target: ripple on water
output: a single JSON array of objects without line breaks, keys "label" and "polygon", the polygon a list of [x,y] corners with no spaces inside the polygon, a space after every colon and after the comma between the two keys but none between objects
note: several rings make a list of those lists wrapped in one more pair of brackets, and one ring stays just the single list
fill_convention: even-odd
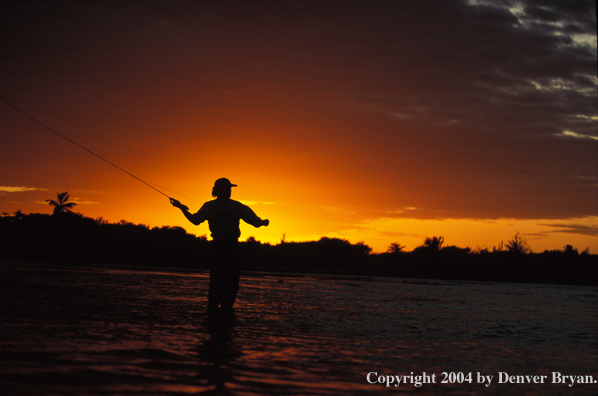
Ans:
[{"label": "ripple on water", "polygon": [[[590,368],[598,366],[598,335],[588,330],[597,328],[596,302],[598,294],[595,288],[583,287],[457,282],[422,284],[385,279],[376,282],[342,278],[285,277],[243,277],[235,319],[210,321],[204,314],[208,279],[203,275],[139,272],[15,267],[1,265],[0,345],[2,352],[0,384],[12,394],[75,394],[80,395],[208,393],[234,395],[331,395],[396,393],[395,389],[368,384],[365,376],[371,371],[387,374],[453,371],[522,374],[549,374],[552,370],[570,374],[591,374]],[[597,387],[536,386],[524,384],[485,388],[467,384],[447,386],[427,385],[426,394],[537,394],[540,388],[544,394],[588,394]],[[410,385],[401,387],[403,392],[423,390]]]}]

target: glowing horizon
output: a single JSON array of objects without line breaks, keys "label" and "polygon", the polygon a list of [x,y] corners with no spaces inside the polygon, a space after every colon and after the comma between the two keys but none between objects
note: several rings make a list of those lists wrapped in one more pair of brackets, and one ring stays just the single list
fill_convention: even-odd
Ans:
[{"label": "glowing horizon", "polygon": [[[270,226],[257,229],[241,222],[241,242],[251,237],[263,243],[278,244],[284,238],[286,242],[297,242],[316,241],[323,237],[344,239],[354,243],[362,242],[371,247],[374,253],[386,252],[391,243],[400,243],[408,252],[421,245],[427,237],[443,236],[445,240],[444,246],[468,247],[473,250],[492,249],[508,242],[517,234],[524,236],[535,254],[548,250],[561,250],[567,245],[571,245],[581,251],[588,249],[591,254],[597,254],[596,238],[592,233],[598,218],[594,217],[571,219],[427,219],[383,217],[363,220],[358,223],[347,223],[346,228],[334,230],[334,226],[342,223],[334,218],[334,213],[339,211],[333,208],[323,207],[317,209],[318,213],[331,212],[330,224],[327,229],[325,224],[321,233],[317,233],[316,221],[307,222],[296,219],[304,216],[297,214],[296,207],[288,211],[275,202],[267,202],[251,201],[237,198],[233,194],[233,198],[249,205],[261,218],[270,218],[271,222]],[[162,216],[147,216],[143,208],[133,203],[122,208],[122,216],[102,214],[102,206],[101,202],[83,201],[75,194],[68,200],[77,204],[73,211],[94,219],[100,218],[113,223],[123,220],[152,227],[178,226],[197,236],[210,236],[207,223],[195,226],[186,221],[176,208],[171,207],[166,198],[157,195],[148,199],[149,205],[162,207]],[[22,213],[42,213],[51,214],[51,207],[42,198],[24,207],[32,208]],[[199,209],[201,203],[183,199],[193,212]],[[48,199],[56,199],[51,193],[44,191],[42,195]]]}]

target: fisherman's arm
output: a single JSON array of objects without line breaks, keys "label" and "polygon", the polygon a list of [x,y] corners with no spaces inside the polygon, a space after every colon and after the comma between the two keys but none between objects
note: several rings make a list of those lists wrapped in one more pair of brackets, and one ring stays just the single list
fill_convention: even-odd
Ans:
[{"label": "fisherman's arm", "polygon": [[248,206],[243,205],[242,212],[241,210],[242,217],[241,215],[242,220],[251,225],[257,228],[258,228],[262,226],[268,226],[269,224],[269,220],[267,219],[262,220],[262,219],[255,214]]},{"label": "fisherman's arm", "polygon": [[171,198],[170,201],[173,206],[179,208],[184,215],[192,224],[197,225],[201,224],[201,223],[206,220],[200,215],[201,209],[198,213],[193,214],[189,212],[189,208],[185,205],[179,202],[178,200]]}]

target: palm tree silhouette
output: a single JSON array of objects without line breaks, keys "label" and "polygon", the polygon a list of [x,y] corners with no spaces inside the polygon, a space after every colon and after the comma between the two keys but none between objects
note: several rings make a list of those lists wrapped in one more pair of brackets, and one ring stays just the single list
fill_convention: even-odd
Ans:
[{"label": "palm tree silhouette", "polygon": [[406,247],[396,242],[393,242],[389,247],[387,251],[387,252],[391,253],[396,254],[400,253]]},{"label": "palm tree silhouette", "polygon": [[531,253],[531,249],[527,242],[527,239],[518,233],[512,238],[512,240],[507,243],[507,251],[518,254],[524,254]]},{"label": "palm tree silhouette", "polygon": [[57,194],[58,201],[50,199],[46,200],[50,206],[54,206],[53,214],[58,215],[66,213],[72,213],[71,207],[72,208],[78,204],[71,202],[67,202],[70,196],[68,192],[62,192]]},{"label": "palm tree silhouette", "polygon": [[440,237],[433,236],[435,237],[430,238],[426,238],[426,239],[424,243],[425,247],[431,251],[437,252],[441,249],[442,245],[444,242],[444,237],[440,236]]}]

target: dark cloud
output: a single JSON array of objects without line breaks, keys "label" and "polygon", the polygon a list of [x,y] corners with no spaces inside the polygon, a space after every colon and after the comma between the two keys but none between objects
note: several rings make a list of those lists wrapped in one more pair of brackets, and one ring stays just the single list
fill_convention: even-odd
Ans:
[{"label": "dark cloud", "polygon": [[577,224],[539,224],[539,225],[553,228],[557,228],[550,232],[555,233],[565,233],[585,235],[592,236],[598,236],[598,226],[589,226]]}]

